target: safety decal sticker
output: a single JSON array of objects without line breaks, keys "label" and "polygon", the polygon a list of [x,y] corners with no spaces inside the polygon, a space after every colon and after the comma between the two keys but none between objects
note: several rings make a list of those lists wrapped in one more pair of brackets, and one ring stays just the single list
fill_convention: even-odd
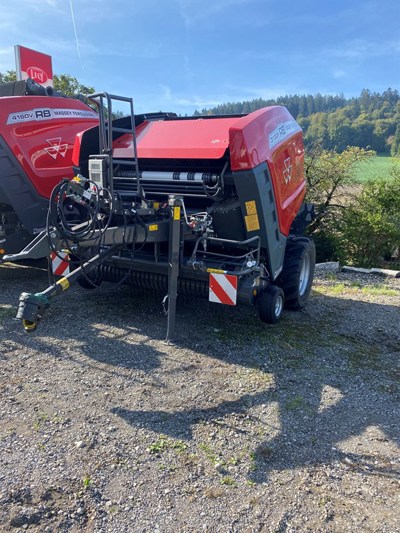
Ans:
[{"label": "safety decal sticker", "polygon": [[209,280],[209,301],[229,305],[236,305],[237,299],[237,294],[238,280],[237,276],[225,274],[210,273]]},{"label": "safety decal sticker", "polygon": [[245,215],[245,220],[246,228],[247,232],[256,231],[260,230],[260,226],[258,217],[257,208],[255,200],[245,201],[245,206],[247,215]]},{"label": "safety decal sticker", "polygon": [[246,211],[247,215],[257,214],[257,210],[256,203],[253,199],[252,201],[246,201],[245,203]]},{"label": "safety decal sticker", "polygon": [[294,121],[288,121],[279,124],[269,135],[269,146],[271,149],[294,132],[301,131],[300,126]]},{"label": "safety decal sticker", "polygon": [[173,219],[176,220],[180,220],[180,207],[178,206],[173,208]]},{"label": "safety decal sticker", "polygon": [[77,109],[72,109],[60,108],[56,109],[44,108],[37,108],[32,110],[20,111],[14,113],[10,113],[7,120],[7,125],[11,124],[22,123],[33,121],[38,121],[60,119],[97,119],[98,115],[94,111]]},{"label": "safety decal sticker", "polygon": [[52,271],[54,275],[59,276],[63,276],[68,275],[70,271],[69,266],[69,254],[66,252],[57,252],[57,255],[55,252],[51,252]]},{"label": "safety decal sticker", "polygon": [[246,228],[247,232],[256,231],[260,230],[260,226],[258,217],[257,213],[254,214],[245,216],[245,220]]}]

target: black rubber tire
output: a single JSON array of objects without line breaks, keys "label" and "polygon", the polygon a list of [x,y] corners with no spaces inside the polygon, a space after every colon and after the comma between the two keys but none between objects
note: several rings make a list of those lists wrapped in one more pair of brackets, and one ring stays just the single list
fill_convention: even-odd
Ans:
[{"label": "black rubber tire", "polygon": [[285,296],[283,291],[280,287],[270,284],[261,293],[258,304],[259,314],[261,321],[271,324],[277,323],[281,318],[285,301]]},{"label": "black rubber tire", "polygon": [[285,307],[289,309],[298,310],[302,309],[305,305],[308,299],[310,293],[314,275],[316,255],[314,241],[305,237],[297,237],[289,240],[287,244],[283,269],[276,282],[283,290],[285,294]]}]

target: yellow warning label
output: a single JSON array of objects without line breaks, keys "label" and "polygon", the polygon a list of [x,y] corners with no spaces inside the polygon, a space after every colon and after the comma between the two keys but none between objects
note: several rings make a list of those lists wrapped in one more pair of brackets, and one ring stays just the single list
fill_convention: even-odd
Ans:
[{"label": "yellow warning label", "polygon": [[247,215],[250,215],[257,214],[256,202],[253,200],[254,201],[249,201],[245,202],[246,209]]},{"label": "yellow warning label", "polygon": [[180,213],[181,209],[178,205],[177,207],[174,207],[173,218],[175,220],[180,220]]},{"label": "yellow warning label", "polygon": [[155,201],[153,203],[153,208],[155,209],[159,209],[160,205],[160,203]]},{"label": "yellow warning label", "polygon": [[209,268],[207,268],[206,272],[208,273],[219,274],[224,274],[227,272],[224,270]]},{"label": "yellow warning label", "polygon": [[148,229],[150,232],[153,231],[157,231],[158,229],[158,225],[156,224],[152,225],[149,225]]},{"label": "yellow warning label", "polygon": [[67,278],[64,277],[57,281],[57,284],[62,286],[62,288],[64,291],[68,289],[70,285],[70,284]]},{"label": "yellow warning label", "polygon": [[254,214],[246,216],[245,217],[246,228],[248,232],[255,231],[259,230],[260,228],[258,216],[257,214]]}]

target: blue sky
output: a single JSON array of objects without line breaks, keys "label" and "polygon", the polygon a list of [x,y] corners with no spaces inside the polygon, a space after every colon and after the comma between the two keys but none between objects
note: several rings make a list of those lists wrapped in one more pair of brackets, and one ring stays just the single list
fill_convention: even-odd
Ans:
[{"label": "blue sky", "polygon": [[[52,55],[54,73],[68,73],[96,89],[133,97],[137,112],[165,110],[191,114],[195,110],[230,101],[239,101],[261,97],[268,98],[297,93],[358,95],[363,88],[381,92],[389,87],[400,90],[400,0],[190,0],[0,0],[0,72],[15,68],[13,45],[18,44]],[[71,2],[75,16],[76,40],[71,13]]]}]

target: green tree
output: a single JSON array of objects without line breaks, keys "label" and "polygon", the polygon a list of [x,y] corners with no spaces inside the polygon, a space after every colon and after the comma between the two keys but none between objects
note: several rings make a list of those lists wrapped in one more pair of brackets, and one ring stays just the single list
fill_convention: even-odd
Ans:
[{"label": "green tree", "polygon": [[310,226],[308,230],[316,242],[317,256],[318,261],[343,259],[345,255],[340,242],[340,229],[344,211],[348,208],[352,200],[352,195],[351,191],[354,187],[354,168],[360,161],[364,161],[374,156],[375,152],[357,147],[348,147],[341,153],[330,150],[325,150],[318,144],[306,152],[305,163],[305,174],[307,185],[307,201],[315,205],[317,217]]},{"label": "green tree", "polygon": [[391,155],[396,157],[400,157],[400,124],[398,124],[395,133],[392,143],[391,148]]},{"label": "green tree", "polygon": [[369,148],[381,153],[388,152],[397,126],[400,121],[400,96],[398,91],[389,88],[381,94],[364,89],[358,97],[347,99],[342,94],[334,96],[317,94],[313,95],[287,95],[268,100],[259,98],[249,101],[222,104],[214,108],[201,110],[201,114],[222,114],[250,112],[263,107],[274,105],[281,105],[285,106],[302,127],[304,132],[305,143],[307,147],[320,143],[327,150],[344,151],[348,145]]},{"label": "green tree", "polygon": [[[305,175],[308,187],[308,200],[316,205],[318,210],[322,213],[325,213],[334,207],[345,208],[344,195],[343,193],[345,188],[354,183],[354,170],[356,165],[361,161],[365,161],[376,155],[374,151],[368,150],[353,146],[348,146],[341,154],[332,150],[323,150],[319,144],[305,154]],[[316,222],[315,228],[319,226],[321,222]]]},{"label": "green tree", "polygon": [[9,70],[5,73],[0,73],[0,83],[6,83],[16,81],[16,75],[15,71],[11,70]]},{"label": "green tree", "polygon": [[305,135],[305,143],[309,146],[313,144],[316,145],[322,146],[329,149],[331,148],[330,141],[327,124],[328,115],[325,113],[319,112],[310,116],[310,121],[309,126]]},{"label": "green tree", "polygon": [[68,74],[55,74],[53,78],[54,85],[54,89],[67,95],[72,96],[80,93],[83,94],[88,94],[96,92],[92,86],[87,86],[81,83],[74,77]]},{"label": "green tree", "polygon": [[[94,93],[96,91],[93,87],[84,85],[79,82],[76,78],[68,74],[54,74],[53,78],[54,88],[55,90],[67,95],[68,96],[73,96],[79,94],[79,93],[86,94]],[[9,82],[16,81],[16,71],[10,70],[5,73],[0,73],[0,82],[4,83]]]}]

